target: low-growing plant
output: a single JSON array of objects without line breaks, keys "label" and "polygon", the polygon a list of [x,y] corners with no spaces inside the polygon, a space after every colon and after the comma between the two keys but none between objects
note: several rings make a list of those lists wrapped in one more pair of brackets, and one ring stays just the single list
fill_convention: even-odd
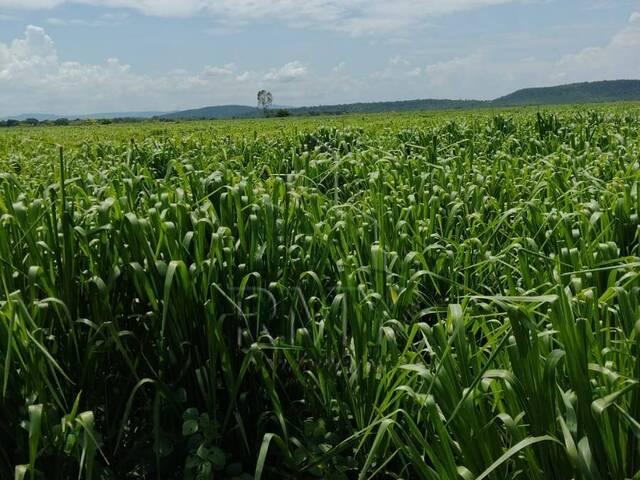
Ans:
[{"label": "low-growing plant", "polygon": [[12,129],[0,133],[0,478],[34,479],[265,478],[574,479],[635,479],[640,473],[640,361],[638,355],[640,304],[640,112],[632,105],[511,111],[232,122]]}]

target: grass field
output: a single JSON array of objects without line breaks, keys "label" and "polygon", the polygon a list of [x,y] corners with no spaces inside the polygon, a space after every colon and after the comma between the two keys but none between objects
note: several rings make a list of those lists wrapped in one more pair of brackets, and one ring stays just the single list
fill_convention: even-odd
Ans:
[{"label": "grass field", "polygon": [[619,105],[469,112],[76,127],[23,128],[0,131],[0,478],[39,479],[401,478],[406,479],[640,479],[640,194],[640,105]]}]

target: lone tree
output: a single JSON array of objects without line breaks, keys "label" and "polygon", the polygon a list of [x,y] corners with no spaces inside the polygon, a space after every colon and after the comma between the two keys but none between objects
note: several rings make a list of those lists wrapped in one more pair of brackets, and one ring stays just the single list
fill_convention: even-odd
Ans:
[{"label": "lone tree", "polygon": [[262,108],[265,115],[266,116],[269,108],[272,104],[273,100],[272,92],[265,90],[260,90],[257,95],[258,108]]}]

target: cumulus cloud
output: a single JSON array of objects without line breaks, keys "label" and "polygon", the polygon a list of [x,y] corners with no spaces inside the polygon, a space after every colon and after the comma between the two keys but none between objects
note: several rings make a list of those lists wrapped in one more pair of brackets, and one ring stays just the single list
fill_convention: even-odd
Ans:
[{"label": "cumulus cloud", "polygon": [[204,68],[202,74],[206,77],[210,77],[229,76],[234,74],[235,70],[235,64],[231,63],[222,66],[208,66]]},{"label": "cumulus cloud", "polygon": [[[426,82],[425,89],[440,97],[458,98],[462,96],[469,98],[493,98],[525,86],[546,86],[562,83],[628,78],[640,78],[640,11],[630,16],[629,22],[604,45],[585,48],[577,52],[565,55],[554,60],[541,60],[534,57],[525,57],[515,61],[507,62],[492,57],[488,52],[480,50],[422,67],[418,66],[405,72],[398,68],[394,68],[395,75],[407,74]],[[387,69],[377,74],[389,77],[391,69]]]},{"label": "cumulus cloud", "polygon": [[332,68],[332,71],[335,73],[343,72],[346,66],[346,62],[342,61],[340,62]]},{"label": "cumulus cloud", "polygon": [[42,27],[29,26],[22,37],[7,43],[0,43],[0,116],[35,111],[61,113],[88,113],[100,111],[169,110],[229,103],[254,104],[256,90],[267,88],[272,90],[278,104],[319,104],[406,98],[493,98],[525,86],[541,86],[569,82],[621,78],[640,78],[640,11],[631,15],[627,23],[605,43],[553,58],[524,57],[514,61],[507,61],[490,50],[478,50],[436,62],[416,62],[409,52],[402,56],[392,56],[380,72],[353,74],[344,62],[320,72],[297,60],[260,70],[231,63],[206,65],[196,71],[175,70],[153,75],[141,73],[116,59],[90,64],[65,60],[59,55],[53,40]]},{"label": "cumulus cloud", "polygon": [[306,28],[316,28],[346,32],[354,35],[370,33],[383,33],[402,30],[419,24],[429,17],[493,5],[525,1],[527,0],[396,0],[392,2],[388,0],[195,0],[0,0],[0,7],[19,9],[50,9],[68,3],[86,4],[95,6],[132,9],[146,15],[166,17],[183,17],[205,14],[235,22],[269,19],[283,22],[290,26]]},{"label": "cumulus cloud", "polygon": [[586,48],[575,54],[566,55],[555,64],[558,74],[558,78],[574,80],[584,77],[596,79],[603,79],[615,77],[622,78],[640,78],[640,12],[634,12],[630,17],[628,25],[616,34],[607,45],[600,47],[594,47]]},{"label": "cumulus cloud", "polygon": [[251,77],[251,76],[250,72],[246,71],[236,76],[236,81],[240,82],[244,82],[248,81]]},{"label": "cumulus cloud", "polygon": [[45,74],[57,63],[57,54],[52,40],[41,27],[29,26],[26,30],[24,38],[14,40],[10,45],[0,44],[0,81],[5,80],[10,80],[28,74],[40,75]]},{"label": "cumulus cloud", "polygon": [[95,19],[73,18],[68,18],[50,17],[46,19],[47,24],[58,27],[113,27],[122,25],[128,19],[128,14],[121,12],[116,13],[106,13]]},{"label": "cumulus cloud", "polygon": [[143,74],[116,59],[110,59],[100,65],[61,60],[51,37],[41,27],[28,26],[23,37],[6,44],[0,42],[0,116],[37,111],[47,111],[61,114],[74,113],[89,113],[98,111],[169,110],[207,105],[242,102],[252,105],[256,91],[262,88],[270,88],[279,102],[293,104],[309,99],[321,99],[325,92],[332,92],[330,85],[338,82],[342,86],[353,84],[344,73],[330,72],[326,75],[311,75],[307,66],[298,61],[293,61],[280,66],[260,71],[242,69],[235,64],[207,65],[198,71],[174,70],[158,75]]},{"label": "cumulus cloud", "polygon": [[290,81],[301,78],[307,75],[308,71],[307,67],[298,61],[290,62],[277,69],[271,69],[264,77],[265,80],[272,81]]}]

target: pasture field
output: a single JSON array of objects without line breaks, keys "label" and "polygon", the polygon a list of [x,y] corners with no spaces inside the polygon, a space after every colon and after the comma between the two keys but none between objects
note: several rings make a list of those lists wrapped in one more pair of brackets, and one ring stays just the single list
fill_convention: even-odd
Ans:
[{"label": "pasture field", "polygon": [[316,479],[640,479],[640,105],[618,105],[443,113],[8,129],[0,131],[0,479]]}]

